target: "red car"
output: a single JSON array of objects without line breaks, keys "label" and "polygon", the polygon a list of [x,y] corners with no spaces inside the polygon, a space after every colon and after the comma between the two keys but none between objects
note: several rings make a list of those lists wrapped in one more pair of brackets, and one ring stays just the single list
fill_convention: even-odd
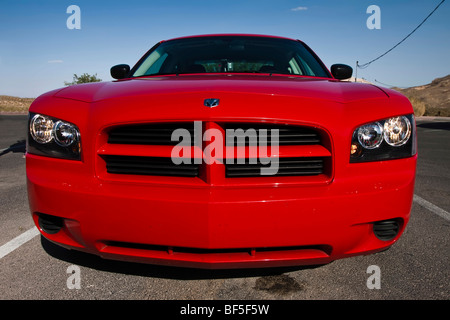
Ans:
[{"label": "red car", "polygon": [[385,250],[397,241],[408,223],[413,195],[417,155],[415,122],[412,107],[407,98],[397,92],[372,85],[343,81],[351,76],[352,68],[341,64],[331,66],[331,73],[310,48],[301,41],[272,36],[242,35],[209,35],[180,38],[161,42],[148,51],[134,67],[119,65],[111,68],[111,74],[117,81],[75,85],[49,92],[36,99],[29,109],[29,131],[26,156],[29,202],[33,219],[44,237],[62,246],[98,255],[105,258],[165,265],[201,268],[224,268],[265,267],[323,264],[342,258]]}]

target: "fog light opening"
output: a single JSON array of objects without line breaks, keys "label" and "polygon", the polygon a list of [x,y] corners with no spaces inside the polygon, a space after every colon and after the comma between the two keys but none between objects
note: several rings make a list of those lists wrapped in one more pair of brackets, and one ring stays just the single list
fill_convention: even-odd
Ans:
[{"label": "fog light opening", "polygon": [[63,227],[64,226],[64,222],[63,218],[62,218],[55,216],[44,214],[39,214],[39,216],[38,223],[40,228],[45,232],[49,234],[55,234],[59,232]]},{"label": "fog light opening", "polygon": [[381,240],[384,241],[389,241],[395,238],[398,234],[400,230],[400,224],[398,220],[393,219],[391,220],[386,220],[382,221],[374,222],[373,227],[373,231],[376,237]]}]

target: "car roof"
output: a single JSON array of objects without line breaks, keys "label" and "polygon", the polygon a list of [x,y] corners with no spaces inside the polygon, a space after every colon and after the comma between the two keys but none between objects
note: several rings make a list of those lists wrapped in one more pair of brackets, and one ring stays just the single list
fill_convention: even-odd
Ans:
[{"label": "car roof", "polygon": [[296,41],[301,41],[299,40],[298,40],[286,37],[272,35],[254,34],[248,34],[228,33],[230,34],[224,33],[226,34],[210,34],[194,35],[178,37],[161,41],[162,42],[163,42],[182,39],[199,38],[206,37],[252,37],[269,38],[282,39]]}]

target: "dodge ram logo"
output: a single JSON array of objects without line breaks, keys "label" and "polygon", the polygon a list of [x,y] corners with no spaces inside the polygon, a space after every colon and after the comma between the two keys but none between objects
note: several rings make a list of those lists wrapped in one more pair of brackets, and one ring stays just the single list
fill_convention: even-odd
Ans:
[{"label": "dodge ram logo", "polygon": [[211,99],[206,99],[204,100],[204,104],[206,107],[210,107],[210,108],[218,106],[220,101],[219,99],[209,98]]}]

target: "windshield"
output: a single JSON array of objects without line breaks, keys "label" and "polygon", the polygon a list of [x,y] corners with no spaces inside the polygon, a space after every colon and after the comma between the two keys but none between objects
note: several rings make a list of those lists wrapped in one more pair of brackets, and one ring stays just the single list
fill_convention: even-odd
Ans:
[{"label": "windshield", "polygon": [[157,75],[203,73],[260,73],[277,74],[298,75],[318,77],[330,77],[329,73],[317,57],[300,42],[286,39],[263,37],[239,36],[215,36],[211,37],[202,37],[178,39],[164,42],[148,53],[133,69],[132,77]]}]

